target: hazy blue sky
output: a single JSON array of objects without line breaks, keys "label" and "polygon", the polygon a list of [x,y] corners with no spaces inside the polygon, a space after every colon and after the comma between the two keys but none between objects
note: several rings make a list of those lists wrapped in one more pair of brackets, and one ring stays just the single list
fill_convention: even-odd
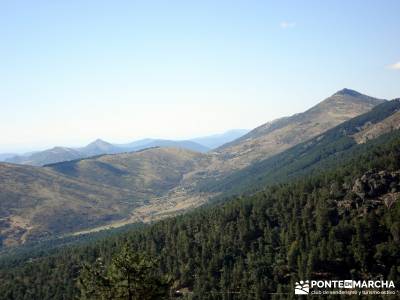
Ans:
[{"label": "hazy blue sky", "polygon": [[205,1],[116,1],[0,0],[0,152],[46,147],[56,145],[80,145],[99,137],[112,142],[122,142],[144,137],[183,138],[219,132],[232,128],[252,128],[272,119],[304,110],[345,86],[382,99],[400,97],[400,1],[354,1],[250,1]]}]

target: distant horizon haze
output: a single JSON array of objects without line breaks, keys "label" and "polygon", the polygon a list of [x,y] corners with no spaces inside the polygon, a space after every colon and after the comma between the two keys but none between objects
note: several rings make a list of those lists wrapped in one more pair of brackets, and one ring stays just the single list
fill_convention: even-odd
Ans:
[{"label": "distant horizon haze", "polygon": [[208,134],[193,136],[181,137],[183,138],[169,136],[165,137],[151,136],[138,137],[129,139],[123,139],[119,140],[111,139],[106,139],[101,137],[93,138],[89,140],[85,140],[80,142],[68,142],[57,144],[52,144],[52,143],[45,145],[46,144],[36,146],[33,144],[23,148],[11,148],[7,151],[3,151],[2,152],[0,148],[0,154],[24,154],[32,152],[37,152],[50,149],[56,147],[78,148],[86,146],[91,143],[97,140],[102,140],[109,143],[117,146],[124,144],[147,139],[162,140],[187,141],[191,140],[191,141],[202,138],[215,136],[216,135],[221,135],[227,133],[231,131],[244,130],[248,131],[252,129],[236,128],[228,129],[224,131],[218,132],[212,132]]},{"label": "distant horizon haze", "polygon": [[304,111],[343,88],[349,88],[373,97],[392,99],[400,96],[400,19],[398,15],[400,2],[395,0],[314,1],[249,1],[207,0],[199,2],[175,0],[136,1],[120,0],[105,2],[92,0],[50,1],[6,1],[0,3],[0,133],[0,153],[39,150],[55,146],[80,146],[98,138],[114,143],[126,142],[143,138],[184,139],[212,134],[235,128],[253,128],[272,120]]},{"label": "distant horizon haze", "polygon": [[[343,89],[348,89],[344,87],[332,92],[299,111],[294,111],[288,107],[281,104],[279,105],[287,109],[288,114],[283,113],[278,116],[267,119],[247,128],[242,127],[211,130],[205,131],[200,131],[203,129],[201,120],[198,120],[199,124],[198,128],[192,128],[193,134],[188,133],[179,135],[180,130],[177,130],[177,134],[169,133],[167,126],[155,127],[151,128],[154,134],[146,135],[142,135],[138,134],[131,137],[119,134],[122,133],[126,134],[122,127],[120,133],[115,130],[119,124],[116,120],[116,126],[109,125],[110,127],[104,128],[104,132],[98,135],[92,132],[98,132],[98,127],[89,125],[81,129],[86,133],[92,133],[88,136],[84,137],[79,128],[75,127],[74,130],[80,134],[80,138],[70,138],[72,131],[64,136],[55,134],[50,139],[28,140],[22,142],[3,146],[0,141],[0,154],[9,153],[21,154],[45,150],[55,147],[66,147],[75,148],[84,146],[98,139],[100,139],[112,144],[120,144],[127,143],[144,139],[187,140],[193,140],[198,138],[221,134],[234,130],[251,130],[266,123],[271,122],[280,118],[289,116],[303,112],[312,107],[337,92]],[[382,99],[392,100],[391,99],[378,96],[356,90],[356,91],[366,95]],[[178,128],[183,129],[185,123],[175,124]],[[65,127],[61,129],[66,130],[68,126]],[[161,110],[156,113],[163,113]],[[204,116],[201,113],[197,116]],[[226,124],[217,124],[222,126]],[[142,131],[148,131],[148,128]],[[265,114],[268,115],[268,110]]]}]

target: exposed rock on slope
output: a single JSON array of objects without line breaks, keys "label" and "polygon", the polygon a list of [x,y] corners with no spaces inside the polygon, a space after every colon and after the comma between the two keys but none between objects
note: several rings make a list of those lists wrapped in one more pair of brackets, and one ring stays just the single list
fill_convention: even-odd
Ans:
[{"label": "exposed rock on slope", "polygon": [[386,206],[389,210],[400,197],[400,171],[393,172],[370,170],[359,178],[356,178],[352,187],[345,186],[339,187],[331,187],[331,195],[334,196],[338,194],[341,195],[346,195],[337,204],[342,211],[347,211],[353,209],[357,209],[362,214],[379,206]]}]

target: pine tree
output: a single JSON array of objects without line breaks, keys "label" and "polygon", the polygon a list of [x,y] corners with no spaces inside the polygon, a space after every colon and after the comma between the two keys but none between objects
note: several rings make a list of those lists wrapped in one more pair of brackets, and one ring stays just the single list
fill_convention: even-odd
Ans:
[{"label": "pine tree", "polygon": [[87,265],[84,266],[79,279],[79,285],[82,300],[97,299],[105,300],[110,299],[142,300],[167,299],[171,281],[156,274],[158,268],[155,260],[149,258],[142,253],[132,252],[128,246],[124,246],[119,254],[115,255],[107,268],[99,258],[93,266]]}]

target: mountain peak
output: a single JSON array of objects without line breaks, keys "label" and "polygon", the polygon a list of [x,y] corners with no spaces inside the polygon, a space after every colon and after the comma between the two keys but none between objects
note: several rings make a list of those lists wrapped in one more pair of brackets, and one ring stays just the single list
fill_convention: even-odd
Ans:
[{"label": "mountain peak", "polygon": [[[370,109],[374,106],[382,103],[386,101],[385,99],[380,99],[369,96],[347,88],[344,88],[331,96],[320,103],[325,105],[329,103],[329,105],[333,105],[337,106],[338,103],[351,103],[363,106],[364,105],[370,106],[369,109]],[[318,107],[319,105],[315,106]]]},{"label": "mountain peak", "polygon": [[313,115],[317,114],[323,119],[327,118],[329,114],[335,114],[340,120],[344,121],[343,116],[347,116],[345,119],[351,118],[364,113],[369,110],[373,107],[386,101],[386,100],[376,98],[365,95],[353,90],[346,88],[338,91],[334,94],[316,105],[304,113],[307,114],[312,113]]},{"label": "mountain peak", "polygon": [[96,139],[96,140],[88,144],[87,146],[102,146],[106,145],[107,146],[111,145],[111,144],[101,139]]},{"label": "mountain peak", "polygon": [[96,139],[96,140],[89,144],[85,147],[80,149],[85,155],[86,156],[91,156],[95,155],[117,153],[120,149],[117,147],[105,141],[100,139]]},{"label": "mountain peak", "polygon": [[264,159],[268,156],[274,155],[302,142],[310,139],[341,123],[364,113],[370,110],[375,106],[386,101],[371,97],[350,89],[345,88],[320,102],[306,111],[289,117],[284,117],[262,125],[254,129],[247,134],[217,150],[226,157],[230,156],[235,157],[237,163],[241,161],[244,166],[259,159]]},{"label": "mountain peak", "polygon": [[335,93],[334,95],[341,95],[357,97],[359,96],[363,96],[364,95],[354,90],[346,88],[343,89]]}]

